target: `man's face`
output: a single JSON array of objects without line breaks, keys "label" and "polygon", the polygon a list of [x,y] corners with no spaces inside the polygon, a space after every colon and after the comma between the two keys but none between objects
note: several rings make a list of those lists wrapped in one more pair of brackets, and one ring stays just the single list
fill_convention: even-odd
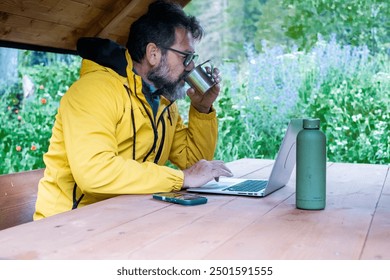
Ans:
[{"label": "man's face", "polygon": [[184,72],[175,79],[171,73],[171,69],[167,61],[167,55],[163,55],[160,64],[155,68],[151,70],[148,74],[148,79],[154,83],[155,87],[159,89],[164,97],[171,101],[175,101],[175,100],[185,98],[184,80],[184,76],[187,74]]},{"label": "man's face", "polygon": [[[162,95],[171,101],[186,97],[184,88],[185,84],[184,77],[194,68],[194,64],[192,61],[186,68],[184,65],[185,56],[174,51],[167,50],[165,55],[162,55],[161,60],[158,66],[149,71],[147,78],[154,83],[155,87],[162,91]],[[183,52],[194,52],[192,34],[181,28],[176,30],[176,39],[174,44],[170,48]]]}]

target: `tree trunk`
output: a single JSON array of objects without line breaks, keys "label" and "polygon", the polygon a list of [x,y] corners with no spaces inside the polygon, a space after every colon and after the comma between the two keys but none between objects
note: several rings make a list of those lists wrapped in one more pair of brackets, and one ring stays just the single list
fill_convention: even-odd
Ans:
[{"label": "tree trunk", "polygon": [[17,83],[18,79],[18,50],[16,49],[8,48],[4,48],[0,47],[0,92],[2,88],[3,88],[11,86],[16,83]]}]

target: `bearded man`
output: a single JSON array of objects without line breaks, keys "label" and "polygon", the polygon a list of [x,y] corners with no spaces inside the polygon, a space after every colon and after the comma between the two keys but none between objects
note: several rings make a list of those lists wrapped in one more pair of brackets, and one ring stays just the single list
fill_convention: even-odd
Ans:
[{"label": "bearded man", "polygon": [[[184,78],[194,67],[196,56],[194,44],[202,38],[203,30],[196,18],[185,14],[180,6],[164,1],[156,1],[149,6],[148,12],[131,25],[127,44],[125,48],[107,39],[95,38],[81,38],[78,42],[78,52],[83,59],[79,79],[69,89],[61,100],[53,129],[48,152],[44,155],[45,169],[44,177],[40,180],[34,220],[54,215],[122,194],[146,194],[169,191],[177,191],[183,188],[198,187],[219,176],[233,176],[222,161],[213,159],[217,141],[217,119],[215,110],[212,105],[220,91],[220,79],[218,69],[214,69],[213,74],[216,84],[204,94],[190,87],[186,92]],[[191,101],[188,118],[188,125],[184,124],[174,100],[184,98],[187,93]],[[165,165],[169,161],[178,168],[172,168]]]}]

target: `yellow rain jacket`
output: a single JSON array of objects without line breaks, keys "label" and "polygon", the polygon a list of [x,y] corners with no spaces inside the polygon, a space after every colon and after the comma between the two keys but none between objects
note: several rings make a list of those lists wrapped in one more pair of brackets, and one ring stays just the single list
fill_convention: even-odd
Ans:
[{"label": "yellow rain jacket", "polygon": [[80,79],[73,84],[61,100],[52,133],[49,150],[44,156],[46,167],[44,175],[39,184],[34,220],[46,217],[122,194],[146,194],[165,191],[180,190],[183,183],[183,171],[164,166],[168,159],[181,169],[186,169],[201,159],[212,160],[215,151],[217,136],[217,118],[214,110],[208,114],[203,114],[190,107],[188,125],[184,125],[176,104],[162,97],[155,118],[150,105],[143,94],[141,77],[134,73],[131,59],[127,50],[106,39],[101,47],[111,51],[111,58],[114,52],[123,60],[106,62],[116,64],[111,68],[84,58],[81,65]]}]

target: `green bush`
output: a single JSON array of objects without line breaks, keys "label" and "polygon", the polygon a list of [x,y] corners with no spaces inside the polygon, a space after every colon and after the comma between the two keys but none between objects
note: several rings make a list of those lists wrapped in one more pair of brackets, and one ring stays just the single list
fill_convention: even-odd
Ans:
[{"label": "green bush", "polygon": [[50,96],[44,97],[35,96],[24,102],[20,109],[13,110],[8,106],[6,111],[1,111],[1,121],[0,136],[2,140],[0,144],[0,148],[1,156],[4,160],[4,164],[1,171],[3,173],[7,173],[33,169],[43,167],[42,155],[47,150],[51,133],[51,128],[54,121],[54,117],[58,103],[53,101]]},{"label": "green bush", "polygon": [[[340,46],[334,39],[328,42],[320,40],[310,52],[286,51],[280,47],[269,48],[263,44],[263,53],[256,53],[249,45],[246,50],[247,60],[241,63],[231,63],[227,62],[219,67],[223,78],[221,94],[214,105],[217,109],[219,121],[219,132],[218,145],[215,158],[230,161],[245,157],[256,158],[274,158],[276,154],[288,123],[289,119],[297,117],[320,117],[322,125],[321,129],[327,134],[328,160],[336,162],[352,162],[382,164],[388,164],[390,156],[390,138],[389,134],[390,116],[390,57],[385,54],[370,55],[367,47]],[[0,155],[3,163],[0,167],[0,173],[8,173],[45,167],[41,157],[47,150],[52,127],[60,99],[70,85],[78,78],[79,60],[74,60],[69,63],[57,62],[47,66],[40,65],[20,68],[21,75],[30,75],[36,86],[35,94],[20,103],[21,85],[13,86],[1,96],[0,123]],[[189,104],[188,99],[178,101],[181,113],[185,119]]]},{"label": "green bush", "polygon": [[328,147],[328,157],[331,161],[340,162],[379,163],[389,163],[390,148],[390,136],[389,131],[390,127],[389,84],[389,74],[385,74],[387,81],[383,80],[380,73],[374,76],[365,76],[366,73],[357,73],[361,75],[349,76],[337,69],[333,69],[327,78],[318,89],[312,87],[313,84],[309,83],[306,87],[307,93],[307,103],[303,106],[308,115],[316,116],[320,118],[323,124],[322,128],[327,135]]},{"label": "green bush", "polygon": [[4,92],[0,99],[0,137],[1,141],[0,146],[0,156],[3,162],[0,166],[0,174],[4,174],[9,173],[40,168],[44,167],[43,158],[43,154],[47,151],[52,128],[60,99],[67,89],[78,77],[79,61],[76,57],[72,63],[56,62],[48,66],[41,65],[37,65],[29,67],[22,67],[20,70],[20,75],[27,75],[31,77],[35,85],[35,91],[33,95],[23,99],[23,92],[21,84],[12,87]]},{"label": "green bush", "polygon": [[234,65],[226,65],[221,73],[228,73],[226,87],[219,100],[228,106],[220,106],[220,142],[217,153],[218,157],[225,160],[232,160],[243,157],[274,158],[289,119],[306,117],[321,118],[322,129],[327,135],[328,161],[385,164],[389,163],[390,153],[390,104],[389,100],[390,82],[389,56],[385,54],[370,55],[367,47],[340,46],[334,39],[328,42],[320,40],[309,53],[293,52],[285,53],[281,47],[267,48],[264,44],[262,53],[257,54],[248,48],[248,62],[241,64],[239,68]]},{"label": "green bush", "polygon": [[286,30],[285,34],[303,49],[309,50],[316,44],[319,33],[328,40],[336,33],[338,42],[343,45],[348,45],[359,46],[366,45],[371,51],[376,53],[389,48],[389,38],[390,34],[388,21],[389,19],[389,2],[384,0],[358,0],[352,1],[336,0],[332,1],[326,0],[309,0],[305,1],[295,0],[282,0],[282,5],[288,12],[289,16],[285,17],[284,26]]}]

